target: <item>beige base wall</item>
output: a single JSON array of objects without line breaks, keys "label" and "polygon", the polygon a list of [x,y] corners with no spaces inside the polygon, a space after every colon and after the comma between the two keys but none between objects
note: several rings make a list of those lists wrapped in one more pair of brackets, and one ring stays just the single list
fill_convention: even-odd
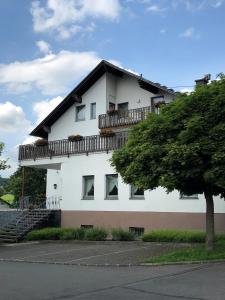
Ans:
[{"label": "beige base wall", "polygon": [[[205,214],[201,213],[184,213],[162,212],[125,212],[117,211],[119,212],[111,211],[61,211],[61,223],[62,227],[79,227],[82,225],[94,225],[94,227],[115,228],[144,227],[146,231],[158,229],[169,229],[192,230],[205,230]],[[225,232],[225,214],[215,213],[215,227],[217,232]]]}]

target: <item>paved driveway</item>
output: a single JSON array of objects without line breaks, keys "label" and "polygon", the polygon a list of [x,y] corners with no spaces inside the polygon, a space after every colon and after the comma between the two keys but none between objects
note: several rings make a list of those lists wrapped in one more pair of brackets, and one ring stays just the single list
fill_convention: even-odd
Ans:
[{"label": "paved driveway", "polygon": [[162,244],[156,243],[128,242],[115,242],[111,241],[103,242],[79,242],[38,242],[28,243],[0,246],[0,260],[32,262],[40,262],[64,264],[85,265],[115,265],[119,264],[126,265],[137,265],[143,262],[147,258],[157,255],[160,253],[165,253],[171,250],[183,247],[187,247],[187,245],[180,245],[166,243]]}]

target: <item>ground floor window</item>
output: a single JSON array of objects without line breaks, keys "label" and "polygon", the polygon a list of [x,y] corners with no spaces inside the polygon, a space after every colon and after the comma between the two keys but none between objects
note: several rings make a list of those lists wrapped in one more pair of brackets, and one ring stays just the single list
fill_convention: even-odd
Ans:
[{"label": "ground floor window", "polygon": [[129,231],[133,233],[134,233],[135,236],[142,236],[144,233],[144,228],[142,227],[129,227]]},{"label": "ground floor window", "polygon": [[94,199],[94,176],[83,176],[83,199]]},{"label": "ground floor window", "polygon": [[106,199],[118,199],[118,174],[109,174],[111,175],[106,175]]},{"label": "ground floor window", "polygon": [[180,199],[199,199],[198,194],[187,195],[182,193],[180,193]]},{"label": "ground floor window", "polygon": [[130,187],[130,199],[144,199],[144,190],[136,187],[132,185]]},{"label": "ground floor window", "polygon": [[80,227],[83,229],[91,229],[95,226],[91,225],[88,225],[84,224],[86,225],[82,224]]}]

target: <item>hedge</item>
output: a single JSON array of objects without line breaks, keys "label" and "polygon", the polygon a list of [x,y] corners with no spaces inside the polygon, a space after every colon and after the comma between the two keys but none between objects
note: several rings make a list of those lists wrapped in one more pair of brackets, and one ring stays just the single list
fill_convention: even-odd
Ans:
[{"label": "hedge", "polygon": [[[205,232],[195,231],[187,231],[167,230],[156,230],[158,231],[153,231],[145,233],[142,237],[142,241],[147,242],[167,242],[186,243],[201,243],[205,242],[205,238],[206,236]],[[216,235],[216,240],[221,240],[225,239],[225,235],[219,234],[221,235]]]},{"label": "hedge", "polygon": [[131,241],[135,240],[135,235],[134,233],[127,230],[125,230],[121,228],[114,228],[116,229],[112,229],[112,239],[116,241]]}]

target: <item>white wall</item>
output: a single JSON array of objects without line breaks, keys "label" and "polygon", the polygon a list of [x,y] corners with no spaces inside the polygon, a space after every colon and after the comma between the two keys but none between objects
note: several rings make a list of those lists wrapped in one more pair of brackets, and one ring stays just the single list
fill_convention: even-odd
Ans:
[{"label": "white wall", "polygon": [[[81,210],[104,211],[142,211],[165,212],[205,212],[205,201],[203,195],[199,195],[199,199],[180,199],[179,194],[177,191],[167,194],[165,190],[162,187],[152,191],[145,191],[145,200],[130,200],[130,187],[122,182],[121,177],[119,177],[118,187],[119,193],[118,200],[105,200],[105,175],[115,173],[109,162],[111,154],[101,153],[96,154],[80,155],[63,158],[60,172],[52,171],[48,172],[48,189],[47,187],[48,196],[52,196],[51,191],[54,183],[62,182],[62,195],[61,210]],[[82,200],[82,177],[87,175],[95,175],[95,195],[94,200]],[[225,212],[225,201],[215,196],[215,212]]]},{"label": "white wall", "polygon": [[[99,134],[98,123],[98,115],[105,114],[108,108],[109,101],[117,103],[129,102],[129,109],[139,108],[141,107],[150,106],[151,102],[151,97],[157,96],[141,88],[138,83],[137,79],[125,75],[121,78],[110,74],[104,74],[82,97],[82,104],[75,104],[68,109],[51,127],[51,132],[49,135],[49,140],[67,139],[69,135],[78,134],[85,136]],[[75,110],[77,105],[85,105],[85,121],[76,122],[76,112]],[[90,104],[96,101],[96,119],[92,120],[90,118]],[[165,98],[172,100],[170,95],[165,95]]]},{"label": "white wall", "polygon": [[[82,97],[82,103],[71,106],[51,127],[51,132],[49,135],[49,140],[67,139],[69,135],[78,134],[85,136],[90,135],[94,135],[99,133],[98,124],[98,115],[106,113],[106,75],[103,75]],[[76,122],[76,114],[75,107],[79,105],[85,105],[85,121]],[[96,119],[92,120],[90,118],[90,104],[96,102]]]}]

